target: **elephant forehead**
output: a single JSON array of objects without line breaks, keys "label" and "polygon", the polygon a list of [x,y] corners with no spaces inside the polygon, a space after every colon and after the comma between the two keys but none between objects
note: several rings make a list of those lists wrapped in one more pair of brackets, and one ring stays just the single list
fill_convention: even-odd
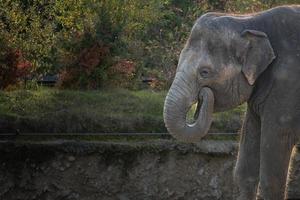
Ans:
[{"label": "elephant forehead", "polygon": [[194,49],[199,52],[201,51],[204,52],[210,49],[216,48],[216,47],[225,49],[231,46],[233,38],[234,38],[233,33],[227,33],[215,32],[210,30],[204,29],[202,29],[198,32],[193,32],[190,37],[187,43],[186,47],[189,48]]},{"label": "elephant forehead", "polygon": [[226,21],[225,20],[223,24],[218,17],[214,19],[208,20],[201,20],[196,22],[193,27],[189,38],[190,44],[191,45],[197,45],[198,41],[199,41],[203,40],[208,42],[211,44],[215,43],[220,44],[220,43],[224,45],[228,46],[231,44],[232,40],[238,39],[240,37],[239,33],[238,33],[230,27]]},{"label": "elephant forehead", "polygon": [[203,56],[203,55],[201,56],[199,51],[196,50],[191,48],[187,48],[189,49],[184,49],[180,55],[179,62],[177,70],[178,71],[193,73],[193,74],[196,73],[196,69],[199,64],[200,60],[199,58]]}]

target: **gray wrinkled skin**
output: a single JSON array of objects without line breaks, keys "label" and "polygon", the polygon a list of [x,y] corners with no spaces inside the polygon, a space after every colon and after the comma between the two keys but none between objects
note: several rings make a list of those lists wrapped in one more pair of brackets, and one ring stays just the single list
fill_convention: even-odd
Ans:
[{"label": "gray wrinkled skin", "polygon": [[[165,100],[164,113],[164,121],[169,132],[177,139],[188,142],[197,142],[208,132],[213,112],[224,111],[247,102],[248,106],[245,120],[243,125],[237,164],[235,170],[235,179],[239,189],[239,200],[255,200],[259,182],[264,200],[284,200],[286,180],[291,153],[294,146],[298,141],[300,128],[300,73],[300,6],[285,6],[250,15],[230,15],[219,13],[209,13],[202,16],[196,21],[189,38],[180,56],[176,76]],[[186,115],[191,105],[199,100],[199,111],[194,124],[186,124]]]}]

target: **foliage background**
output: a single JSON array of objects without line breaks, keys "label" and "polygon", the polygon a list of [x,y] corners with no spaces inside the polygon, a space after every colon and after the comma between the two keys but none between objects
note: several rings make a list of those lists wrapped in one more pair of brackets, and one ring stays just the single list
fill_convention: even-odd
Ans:
[{"label": "foliage background", "polygon": [[[176,68],[177,59],[192,26],[194,21],[203,13],[209,11],[236,12],[240,13],[260,11],[277,5],[297,3],[296,0],[162,0],[72,0],[2,0],[0,6],[0,88],[13,88],[26,80],[35,80],[46,74],[60,74],[57,86],[61,88],[86,89],[94,89],[114,87],[119,87],[133,89],[141,89],[147,87],[159,90],[167,88],[170,84]],[[148,79],[152,80],[151,84],[146,85],[142,83],[141,79]]]}]

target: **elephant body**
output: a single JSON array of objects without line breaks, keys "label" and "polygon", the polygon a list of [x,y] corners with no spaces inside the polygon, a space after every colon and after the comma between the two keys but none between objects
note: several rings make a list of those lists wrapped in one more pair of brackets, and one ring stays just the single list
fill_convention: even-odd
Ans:
[{"label": "elephant body", "polygon": [[[284,200],[286,181],[290,158],[293,148],[299,140],[300,130],[300,5],[277,7],[263,12],[247,15],[234,15],[219,13],[208,13],[200,17],[196,22],[185,46],[181,53],[175,78],[165,101],[164,112],[164,120],[169,132],[182,141],[196,142],[207,133],[211,123],[212,113],[229,109],[241,104],[247,101],[247,113],[242,127],[239,151],[234,177],[239,189],[239,200],[255,200],[259,183],[264,200]],[[194,102],[198,102],[197,112],[194,124],[186,124],[186,113]]]}]

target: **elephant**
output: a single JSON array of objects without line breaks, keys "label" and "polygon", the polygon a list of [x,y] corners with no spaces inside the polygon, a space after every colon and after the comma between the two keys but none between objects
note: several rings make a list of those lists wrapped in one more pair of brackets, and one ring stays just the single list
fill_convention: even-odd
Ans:
[{"label": "elephant", "polygon": [[[256,199],[259,184],[264,200],[281,200],[285,198],[285,189],[289,163],[293,148],[299,140],[300,126],[300,5],[278,6],[258,13],[240,15],[212,12],[208,12],[197,19],[183,49],[180,54],[174,79],[165,99],[163,114],[165,125],[169,133],[177,139],[186,142],[197,142],[208,133],[212,120],[212,113],[226,111],[244,103],[248,105],[241,131],[237,160],[233,177],[238,189],[237,200],[251,200]],[[187,112],[194,103],[198,103],[195,115],[195,121],[191,123],[187,122]]]}]

